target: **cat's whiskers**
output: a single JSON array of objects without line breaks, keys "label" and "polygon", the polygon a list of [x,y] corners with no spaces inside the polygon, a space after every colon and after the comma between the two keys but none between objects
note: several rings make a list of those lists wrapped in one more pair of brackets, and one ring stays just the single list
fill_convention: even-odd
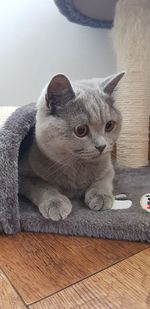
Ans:
[{"label": "cat's whiskers", "polygon": [[[68,162],[70,158],[69,159],[68,157],[64,159],[59,161],[60,162],[55,162],[54,164],[49,167],[48,168],[48,173],[46,175],[47,178],[51,177],[49,176],[54,176],[58,171],[65,167],[71,166],[68,164]],[[54,167],[55,169],[53,172]],[[64,164],[65,163],[67,164]]]},{"label": "cat's whiskers", "polygon": [[67,162],[65,161],[69,159],[67,158],[65,158],[65,159],[53,162],[54,163],[49,166],[48,164],[47,167],[48,171],[49,171],[56,167],[61,167],[64,162]]},{"label": "cat's whiskers", "polygon": [[57,168],[56,168],[54,172],[51,173],[51,172],[46,176],[47,178],[51,177],[55,175],[60,171],[63,169],[61,168],[69,167],[68,162],[67,164],[63,164]]}]

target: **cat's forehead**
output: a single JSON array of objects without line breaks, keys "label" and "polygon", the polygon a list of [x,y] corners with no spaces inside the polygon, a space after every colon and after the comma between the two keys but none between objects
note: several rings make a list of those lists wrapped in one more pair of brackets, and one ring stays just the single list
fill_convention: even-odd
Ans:
[{"label": "cat's forehead", "polygon": [[83,107],[83,109],[88,118],[90,122],[99,121],[97,120],[102,120],[103,116],[104,113],[107,108],[106,103],[105,105],[104,99],[102,93],[99,92],[101,91],[94,89],[86,89],[86,91],[82,90],[81,92],[81,89],[76,97],[76,104]]},{"label": "cat's forehead", "polygon": [[80,88],[76,89],[75,92],[76,95],[74,100],[73,101],[68,103],[66,110],[67,111],[64,110],[65,115],[70,118],[71,118],[74,123],[77,120],[83,122],[89,122],[92,124],[105,122],[106,118],[109,118],[110,112],[109,106],[106,102],[105,99],[105,95],[98,89],[93,89],[86,87],[86,89],[80,87]]}]

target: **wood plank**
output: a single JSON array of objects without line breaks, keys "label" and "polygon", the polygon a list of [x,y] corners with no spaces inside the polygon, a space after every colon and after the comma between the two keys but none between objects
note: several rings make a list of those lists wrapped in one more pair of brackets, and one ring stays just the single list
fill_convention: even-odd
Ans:
[{"label": "wood plank", "polygon": [[4,308],[11,309],[25,309],[26,307],[21,300],[17,293],[12,286],[6,277],[4,273],[0,270],[0,309],[6,309]]},{"label": "wood plank", "polygon": [[39,300],[93,274],[139,251],[147,247],[147,244],[128,242],[79,237],[69,237],[56,235],[31,233],[21,233],[14,236],[0,236],[0,263],[1,267],[24,300],[26,304],[29,304]]},{"label": "wood plank", "polygon": [[45,299],[38,303],[34,304],[29,307],[31,309],[67,309],[78,309],[76,308],[85,309],[91,309],[95,308],[100,309],[100,308],[105,309],[129,309],[127,308],[135,309],[139,308],[146,309],[150,308],[150,249],[147,249],[119,263],[84,280],[56,294]]}]

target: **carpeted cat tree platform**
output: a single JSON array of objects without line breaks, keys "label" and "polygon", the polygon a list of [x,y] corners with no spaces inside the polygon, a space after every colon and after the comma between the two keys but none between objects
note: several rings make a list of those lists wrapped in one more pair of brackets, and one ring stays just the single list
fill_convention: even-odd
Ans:
[{"label": "carpeted cat tree platform", "polygon": [[104,28],[112,28],[112,37],[116,54],[118,71],[126,71],[126,76],[121,82],[116,96],[117,104],[123,116],[123,127],[117,147],[117,160],[121,165],[131,167],[139,167],[148,165],[148,139],[149,117],[150,93],[150,50],[149,46],[150,38],[150,0],[94,0],[90,1],[82,0],[54,0],[61,13],[65,15],[70,21],[88,26]]}]

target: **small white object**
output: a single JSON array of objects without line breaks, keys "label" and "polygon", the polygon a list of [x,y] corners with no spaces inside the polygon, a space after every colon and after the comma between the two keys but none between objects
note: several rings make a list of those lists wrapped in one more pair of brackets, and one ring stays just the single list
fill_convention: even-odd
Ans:
[{"label": "small white object", "polygon": [[114,197],[117,199],[123,199],[127,197],[127,195],[122,193],[117,195]]},{"label": "small white object", "polygon": [[118,209],[122,210],[123,209],[127,209],[131,207],[132,205],[132,201],[130,200],[122,200],[118,201],[120,200],[115,200],[112,208],[114,210],[118,210]]},{"label": "small white object", "polygon": [[143,209],[148,212],[150,212],[150,193],[147,193],[141,197],[140,204]]}]

